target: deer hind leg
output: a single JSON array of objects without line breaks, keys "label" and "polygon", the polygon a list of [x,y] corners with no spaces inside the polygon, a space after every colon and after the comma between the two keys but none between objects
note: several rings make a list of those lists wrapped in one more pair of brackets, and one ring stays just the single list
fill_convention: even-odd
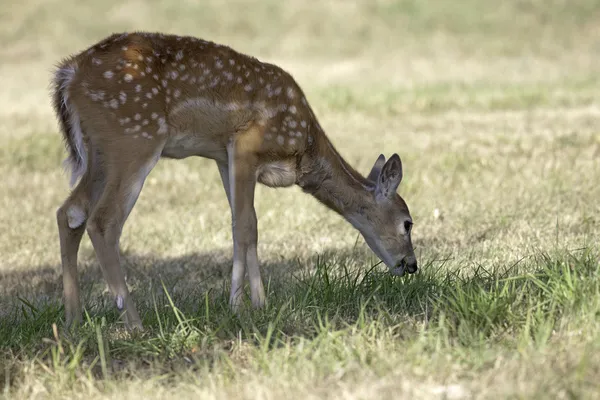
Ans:
[{"label": "deer hind leg", "polygon": [[140,318],[126,284],[125,277],[121,268],[119,242],[123,226],[138,198],[146,178],[160,157],[162,147],[148,151],[138,148],[134,156],[119,154],[122,160],[112,159],[107,162],[109,172],[104,190],[97,204],[91,213],[87,225],[87,229],[106,281],[125,323],[128,328],[143,328]]},{"label": "deer hind leg", "polygon": [[102,190],[103,178],[95,151],[91,151],[86,171],[77,185],[63,204],[57,211],[56,215],[59,234],[63,280],[63,288],[66,326],[77,326],[81,321],[81,309],[80,290],[77,269],[77,259],[80,243],[84,233],[91,205],[97,198],[97,194]]},{"label": "deer hind leg", "polygon": [[265,303],[265,294],[260,272],[260,267],[257,252],[257,219],[254,204],[254,197],[256,182],[256,175],[257,161],[255,144],[260,142],[261,132],[258,127],[253,126],[245,132],[241,133],[236,140],[228,146],[228,164],[229,196],[232,213],[233,247],[233,261],[230,305],[235,311],[239,310],[241,299],[245,270],[247,265],[250,283],[251,295],[251,300],[254,307],[261,308]]}]

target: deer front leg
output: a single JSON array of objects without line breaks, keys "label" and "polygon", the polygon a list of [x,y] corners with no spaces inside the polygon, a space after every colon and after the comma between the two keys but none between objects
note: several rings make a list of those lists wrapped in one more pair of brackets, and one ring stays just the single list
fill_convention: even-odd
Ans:
[{"label": "deer front leg", "polygon": [[257,219],[254,204],[254,195],[256,183],[256,161],[255,157],[240,150],[239,146],[229,146],[229,155],[228,172],[230,191],[229,196],[232,214],[233,256],[232,281],[231,285],[230,304],[234,311],[238,312],[241,305],[241,296],[243,292],[243,285],[246,266],[248,267],[252,302],[253,306],[259,308],[265,305],[265,294],[260,272],[257,251]]},{"label": "deer front leg", "polygon": [[217,162],[217,165],[218,169],[222,182],[226,195],[228,202],[231,208],[231,188],[229,176],[229,171],[228,164],[224,163]]}]

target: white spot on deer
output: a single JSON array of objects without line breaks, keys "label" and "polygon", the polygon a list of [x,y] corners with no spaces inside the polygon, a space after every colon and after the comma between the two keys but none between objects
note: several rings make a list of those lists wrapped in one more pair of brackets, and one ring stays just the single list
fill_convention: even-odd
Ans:
[{"label": "white spot on deer", "polygon": [[291,99],[295,98],[295,93],[293,88],[292,87],[288,87],[287,90],[287,97]]},{"label": "white spot on deer", "polygon": [[294,120],[290,121],[289,121],[288,125],[292,128],[295,128],[297,126],[297,122]]},{"label": "white spot on deer", "polygon": [[273,138],[273,134],[271,133],[266,133],[264,137],[266,138],[264,139],[271,140]]},{"label": "white spot on deer", "polygon": [[300,125],[304,128],[306,128],[307,124],[305,120],[302,120],[300,123]]},{"label": "white spot on deer", "polygon": [[114,73],[110,70],[108,70],[104,72],[103,75],[106,79],[111,79],[114,75]]},{"label": "white spot on deer", "polygon": [[129,74],[125,74],[123,79],[127,82],[131,82],[133,80],[133,76],[132,75],[128,73]]},{"label": "white spot on deer", "polygon": [[172,80],[175,80],[179,75],[177,71],[171,71],[170,76]]},{"label": "white spot on deer", "polygon": [[128,47],[126,46],[122,46],[122,50],[125,51],[129,50],[128,49]]},{"label": "white spot on deer", "polygon": [[175,59],[179,61],[183,59],[183,52],[184,51],[180,50],[176,53]]},{"label": "white spot on deer", "polygon": [[111,99],[109,103],[110,107],[114,109],[117,109],[119,105],[117,99]]},{"label": "white spot on deer", "polygon": [[216,59],[215,63],[215,67],[218,69],[219,69],[223,68],[223,64],[221,60],[220,59]]},{"label": "white spot on deer", "polygon": [[143,109],[146,109],[148,107],[148,103],[143,103],[142,106]]},{"label": "white spot on deer", "polygon": [[164,88],[166,88],[168,84],[168,81],[163,79],[162,81],[161,79],[161,83]]},{"label": "white spot on deer", "polygon": [[140,91],[141,93],[142,88],[143,87],[139,84],[138,83],[135,87],[135,91],[139,93]]},{"label": "white spot on deer", "polygon": [[183,81],[187,81],[189,77],[189,74],[184,74],[186,75],[181,76],[180,80]]},{"label": "white spot on deer", "polygon": [[150,73],[152,72],[152,68],[148,66],[147,68],[146,66],[145,72]]},{"label": "white spot on deer", "polygon": [[149,120],[148,119],[144,119],[142,122],[142,126],[147,126],[149,124]]},{"label": "white spot on deer", "polygon": [[167,133],[168,129],[165,118],[164,117],[160,117],[158,120],[159,130],[158,128],[157,132],[159,135]]},{"label": "white spot on deer", "polygon": [[139,121],[141,118],[141,114],[137,113],[134,115],[134,120]]},{"label": "white spot on deer", "polygon": [[293,114],[296,114],[297,109],[296,108],[294,105],[291,105],[289,108],[289,112]]},{"label": "white spot on deer", "polygon": [[153,60],[154,59],[150,56],[146,57],[146,59],[147,62],[152,62]]},{"label": "white spot on deer", "polygon": [[292,139],[294,138],[290,139],[289,140],[289,145],[290,145],[292,146],[296,144],[296,139]]},{"label": "white spot on deer", "polygon": [[233,78],[233,74],[229,71],[224,71],[223,74],[227,79],[227,80],[231,81]]},{"label": "white spot on deer", "polygon": [[125,92],[124,91],[120,91],[119,95],[119,99],[121,103],[121,104],[125,104],[126,100],[127,97]]},{"label": "white spot on deer", "polygon": [[139,102],[140,98],[141,97],[138,96],[134,97],[134,102],[137,102],[135,103]]},{"label": "white spot on deer", "polygon": [[174,90],[173,95],[174,98],[178,98],[181,94],[181,91],[179,89],[175,89],[177,90]]},{"label": "white spot on deer", "polygon": [[101,60],[97,58],[92,58],[92,63],[97,66],[102,64],[102,60]]},{"label": "white spot on deer", "polygon": [[158,115],[156,112],[153,112],[151,115],[151,119],[153,120],[157,119]]},{"label": "white spot on deer", "polygon": [[145,138],[150,139],[152,138],[152,135],[150,135],[146,132],[145,131],[141,133],[141,136]]},{"label": "white spot on deer", "polygon": [[68,225],[72,229],[80,227],[85,221],[87,217],[83,209],[76,205],[73,205],[68,208],[66,212]]},{"label": "white spot on deer", "polygon": [[133,67],[135,70],[139,69],[139,65],[138,64],[134,64]]},{"label": "white spot on deer", "polygon": [[229,63],[230,65],[234,65],[235,64],[235,60],[233,59],[229,59]]},{"label": "white spot on deer", "polygon": [[152,93],[151,92],[147,92],[149,93],[146,93],[146,97],[149,99],[153,98],[152,97]]},{"label": "white spot on deer", "polygon": [[239,84],[243,83],[242,82],[242,78],[241,77],[237,77],[236,82]]},{"label": "white spot on deer", "polygon": [[279,145],[283,145],[285,142],[285,140],[284,136],[280,135],[278,135],[277,138],[277,142]]},{"label": "white spot on deer", "polygon": [[253,91],[252,90],[253,88],[251,84],[248,84],[244,86],[244,90],[247,92]]},{"label": "white spot on deer", "polygon": [[93,100],[91,101],[95,101],[104,100],[105,95],[104,91],[91,91],[89,96]]},{"label": "white spot on deer", "polygon": [[137,58],[139,62],[140,61],[143,61],[144,58],[143,55],[139,54]]},{"label": "white spot on deer", "polygon": [[159,77],[156,73],[155,75],[154,73],[153,78],[158,81],[159,79]]},{"label": "white spot on deer", "polygon": [[193,84],[197,83],[196,82],[196,77],[191,77],[190,79],[190,83]]},{"label": "white spot on deer", "polygon": [[157,88],[159,87],[154,87],[153,89],[152,87],[152,92],[154,95],[158,94],[159,89]]}]

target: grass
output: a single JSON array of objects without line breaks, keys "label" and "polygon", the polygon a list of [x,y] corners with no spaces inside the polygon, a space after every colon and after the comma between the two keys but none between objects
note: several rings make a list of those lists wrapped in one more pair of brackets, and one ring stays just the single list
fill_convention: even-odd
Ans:
[{"label": "grass", "polygon": [[[10,3],[0,11],[0,75],[6,76],[0,96],[0,172],[3,176],[0,209],[0,398],[281,398],[596,398],[600,390],[600,205],[600,144],[598,91],[600,2],[594,0],[508,1],[502,2],[466,0],[450,5],[441,0],[281,2],[240,0],[232,2],[111,1],[92,4],[32,0]],[[80,271],[87,321],[76,333],[64,331],[60,258],[54,212],[68,193],[67,178],[60,169],[64,153],[48,96],[49,72],[55,62],[114,31],[144,29],[190,34],[219,41],[287,68],[302,85],[322,124],[341,153],[365,174],[380,153],[400,153],[406,175],[399,191],[407,201],[415,222],[413,237],[422,271],[404,279],[391,277],[349,225],[296,188],[281,190],[257,187],[256,207],[259,220],[259,255],[270,302],[265,310],[232,314],[227,306],[231,253],[230,215],[214,162],[202,159],[162,160],[152,172],[122,234],[123,266],[147,331],[132,335],[122,328],[87,236],[80,247]]]}]

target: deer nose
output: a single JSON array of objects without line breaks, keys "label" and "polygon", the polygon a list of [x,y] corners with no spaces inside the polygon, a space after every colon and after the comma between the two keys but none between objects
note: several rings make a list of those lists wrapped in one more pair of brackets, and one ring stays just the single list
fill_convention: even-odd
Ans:
[{"label": "deer nose", "polygon": [[418,265],[415,259],[411,262],[407,262],[406,267],[407,271],[411,274],[415,273],[418,269]]},{"label": "deer nose", "polygon": [[417,259],[413,256],[407,256],[402,259],[401,264],[405,267],[406,271],[410,274],[417,272],[418,268]]}]

